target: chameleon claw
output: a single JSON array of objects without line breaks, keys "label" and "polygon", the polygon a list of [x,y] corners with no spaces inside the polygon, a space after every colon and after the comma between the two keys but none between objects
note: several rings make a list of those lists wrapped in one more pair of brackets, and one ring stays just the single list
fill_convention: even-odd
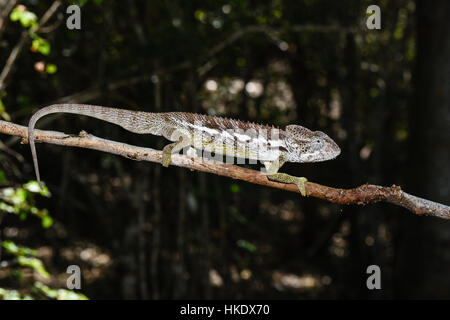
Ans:
[{"label": "chameleon claw", "polygon": [[307,182],[307,179],[304,177],[296,177],[296,183],[295,183],[299,189],[302,196],[306,196],[306,193],[305,182]]}]

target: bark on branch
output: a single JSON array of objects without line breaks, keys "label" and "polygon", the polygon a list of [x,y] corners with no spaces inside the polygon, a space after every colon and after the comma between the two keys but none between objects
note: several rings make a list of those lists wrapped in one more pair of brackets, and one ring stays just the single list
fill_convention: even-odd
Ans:
[{"label": "bark on branch", "polygon": [[[367,184],[351,189],[342,189],[325,186],[311,182],[305,182],[307,196],[318,198],[334,203],[347,205],[354,204],[363,205],[378,202],[386,202],[404,207],[416,215],[424,215],[450,219],[450,207],[439,203],[434,202],[411,195],[405,192],[398,186],[385,187]],[[116,154],[134,160],[161,163],[162,152],[154,149],[135,146],[104,139],[82,132],[77,136],[69,135],[61,132],[36,130],[35,135],[36,142],[44,142],[53,144],[86,148]],[[280,183],[268,180],[264,173],[258,171],[216,161],[199,158],[191,158],[187,156],[175,154],[172,158],[172,165],[215,174],[283,190],[299,193],[298,188],[294,185]],[[27,127],[4,121],[0,121],[0,132],[5,134],[18,136],[23,138],[22,142],[27,143]]]}]

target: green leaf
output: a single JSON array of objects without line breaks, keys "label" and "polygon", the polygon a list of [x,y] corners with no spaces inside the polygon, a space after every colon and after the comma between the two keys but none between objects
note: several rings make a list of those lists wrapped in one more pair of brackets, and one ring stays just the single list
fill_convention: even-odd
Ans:
[{"label": "green leaf", "polygon": [[38,193],[43,196],[46,197],[50,197],[51,195],[50,191],[48,189],[44,184],[41,189],[38,182],[33,180],[23,185],[24,188],[30,192],[34,193]]},{"label": "green leaf", "polygon": [[4,120],[9,121],[11,120],[10,116],[6,111],[6,109],[1,98],[0,99],[0,115]]},{"label": "green leaf", "polygon": [[206,17],[206,13],[204,11],[200,10],[196,10],[194,14],[194,16],[198,21],[203,22],[205,21]]},{"label": "green leaf", "polygon": [[19,188],[19,190],[18,188],[12,198],[12,200],[13,204],[17,205],[21,205],[25,203],[27,199],[27,194],[26,190]]},{"label": "green leaf", "polygon": [[5,198],[12,197],[14,195],[15,191],[13,188],[9,187],[10,188],[6,188],[2,189],[2,193],[3,197],[7,197]]},{"label": "green leaf", "polygon": [[33,13],[29,11],[24,11],[20,17],[20,21],[21,23],[24,27],[28,27],[36,25],[37,21],[37,16]]},{"label": "green leaf", "polygon": [[40,192],[40,188],[38,182],[36,181],[30,181],[22,186],[29,191],[33,193],[37,193]]},{"label": "green leaf", "polygon": [[43,277],[45,278],[49,278],[51,276],[50,275],[46,270],[41,260],[37,258],[31,257],[19,256],[17,257],[19,265],[26,267],[30,267]]},{"label": "green leaf", "polygon": [[90,299],[86,296],[80,293],[65,289],[53,289],[47,286],[40,282],[35,282],[34,284],[34,288],[48,297],[52,299],[65,300],[88,300]]},{"label": "green leaf", "polygon": [[15,211],[14,207],[4,202],[0,202],[0,211],[6,212],[9,213],[15,213]]},{"label": "green leaf", "polygon": [[51,49],[50,44],[48,41],[40,37],[38,37],[32,41],[32,45],[31,47],[32,51],[37,51],[44,55],[48,55],[49,54]]},{"label": "green leaf", "polygon": [[238,57],[236,60],[236,65],[239,67],[245,67],[246,65],[246,59],[242,57]]},{"label": "green leaf", "polygon": [[57,290],[52,289],[49,287],[40,282],[35,282],[34,286],[37,290],[45,295],[50,298],[55,299],[59,296],[58,295]]},{"label": "green leaf", "polygon": [[32,45],[31,47],[32,51],[38,51],[39,45],[40,47],[41,39],[42,38],[37,38],[32,41]]},{"label": "green leaf", "polygon": [[253,253],[254,252],[257,250],[256,246],[249,242],[241,239],[237,241],[237,246],[246,250]]},{"label": "green leaf", "polygon": [[22,12],[21,12],[16,8],[11,12],[10,16],[10,20],[15,22],[16,21],[20,20],[21,16],[22,16]]},{"label": "green leaf", "polygon": [[14,242],[10,241],[4,241],[3,240],[2,245],[9,253],[14,254],[18,253],[19,249],[19,248]]},{"label": "green leaf", "polygon": [[63,289],[59,289],[57,298],[59,300],[89,300],[88,297],[80,293],[75,292],[70,290]]},{"label": "green leaf", "polygon": [[27,247],[19,246],[15,243],[13,241],[5,240],[6,241],[2,241],[2,246],[10,253],[16,256],[35,256],[37,255],[37,251],[33,249]]},{"label": "green leaf", "polygon": [[57,72],[57,66],[53,64],[50,63],[46,65],[46,72],[49,74],[53,74]]},{"label": "green leaf", "polygon": [[4,183],[7,182],[6,176],[5,175],[3,171],[1,169],[0,171],[0,183]]},{"label": "green leaf", "polygon": [[240,186],[236,184],[231,184],[230,187],[230,191],[233,193],[238,193],[240,190]]},{"label": "green leaf", "polygon": [[42,225],[44,228],[48,228],[52,226],[53,222],[53,219],[49,216],[47,215],[42,218]]},{"label": "green leaf", "polygon": [[13,21],[20,21],[21,24],[26,28],[37,25],[37,18],[36,14],[25,9],[25,7],[19,5],[11,12],[10,16],[10,20]]},{"label": "green leaf", "polygon": [[0,298],[2,298],[4,300],[20,300],[20,293],[16,290],[9,290],[1,288],[0,289]]},{"label": "green leaf", "polygon": [[273,13],[274,17],[278,19],[282,18],[282,12],[279,10],[274,10]]},{"label": "green leaf", "polygon": [[48,55],[50,52],[50,44],[47,42],[45,43],[38,48],[38,50],[41,54],[46,55]]}]

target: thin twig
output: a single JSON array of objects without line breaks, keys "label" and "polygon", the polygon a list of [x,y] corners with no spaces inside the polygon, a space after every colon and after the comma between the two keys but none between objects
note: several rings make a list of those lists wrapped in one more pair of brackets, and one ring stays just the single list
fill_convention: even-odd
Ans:
[{"label": "thin twig", "polygon": [[50,33],[57,29],[63,22],[64,20],[64,15],[61,13],[60,12],[57,16],[57,20],[51,25],[47,26],[43,26],[39,28],[38,32],[41,34],[46,33]]},{"label": "thin twig", "polygon": [[[385,187],[367,184],[351,189],[339,189],[321,185],[311,182],[305,182],[307,196],[316,197],[334,203],[347,205],[352,204],[364,205],[369,203],[386,202],[401,206],[418,215],[424,215],[450,219],[450,207],[445,205],[434,202],[414,196],[402,191],[398,186]],[[60,132],[35,130],[35,142],[45,142],[53,144],[86,148],[116,154],[134,160],[161,163],[162,157],[162,152],[154,149],[139,147],[100,138],[84,133],[77,136],[68,135]],[[172,165],[228,177],[266,186],[299,193],[298,188],[294,185],[280,183],[268,180],[265,174],[261,172],[211,160],[193,158],[176,154],[172,156]],[[20,136],[26,144],[28,138],[27,127],[4,121],[0,121],[0,132],[6,134]]]},{"label": "thin twig", "polygon": [[223,41],[219,43],[210,49],[208,55],[210,57],[217,54],[228,46],[244,36],[251,33],[262,33],[267,35],[271,40],[275,41],[279,41],[279,34],[282,32],[302,32],[325,33],[354,33],[358,30],[355,28],[337,26],[315,25],[296,25],[281,29],[272,28],[267,26],[259,25],[251,25],[249,26],[243,27],[231,35]]},{"label": "thin twig", "polygon": [[24,30],[22,32],[20,40],[11,52],[1,73],[0,74],[0,90],[4,89],[6,87],[5,82],[5,81],[11,70],[13,65],[22,49],[27,42],[28,38],[28,31]]},{"label": "thin twig", "polygon": [[284,32],[296,32],[325,33],[338,33],[342,34],[363,32],[365,29],[359,29],[356,27],[346,27],[327,25],[295,25],[282,28],[274,28],[262,25],[249,25],[241,28],[222,41],[212,47],[204,57],[205,62],[199,67],[197,69],[198,74],[202,77],[210,70],[212,69],[217,62],[216,62],[214,57],[229,46],[238,40],[249,34],[260,33],[268,37],[271,42],[278,46],[282,40],[280,35]]},{"label": "thin twig", "polygon": [[6,25],[6,22],[8,18],[9,14],[15,6],[17,4],[18,0],[10,0],[9,2],[4,5],[1,9],[0,20],[0,38],[1,38]]}]

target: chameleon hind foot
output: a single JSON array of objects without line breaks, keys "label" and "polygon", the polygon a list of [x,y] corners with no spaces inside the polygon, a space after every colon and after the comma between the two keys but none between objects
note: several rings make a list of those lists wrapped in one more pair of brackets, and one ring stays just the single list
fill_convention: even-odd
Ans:
[{"label": "chameleon hind foot", "polygon": [[176,143],[171,143],[173,144],[166,145],[163,149],[162,161],[162,165],[165,167],[169,167],[169,166],[171,162],[171,157],[173,150],[173,149],[176,145]]},{"label": "chameleon hind foot", "polygon": [[172,154],[177,153],[184,148],[190,146],[191,144],[191,140],[186,136],[180,136],[177,142],[172,143],[167,145],[163,148],[162,164],[165,168],[169,166],[171,162],[171,158]]},{"label": "chameleon hind foot", "polygon": [[306,192],[305,183],[308,180],[304,177],[297,177],[282,173],[274,173],[276,174],[271,174],[267,175],[268,180],[289,184],[296,184],[299,189],[302,196],[306,196]]}]

